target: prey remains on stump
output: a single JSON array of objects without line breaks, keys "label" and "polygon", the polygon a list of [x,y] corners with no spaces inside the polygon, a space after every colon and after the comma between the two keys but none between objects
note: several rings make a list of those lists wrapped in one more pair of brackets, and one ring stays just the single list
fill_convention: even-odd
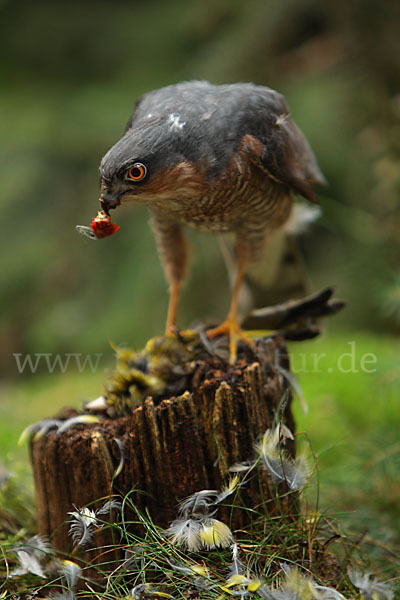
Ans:
[{"label": "prey remains on stump", "polygon": [[[215,355],[208,341],[204,344],[196,332],[186,332],[182,336],[157,338],[149,342],[144,351],[135,353],[126,349],[117,350],[117,368],[105,391],[107,409],[98,423],[77,425],[60,433],[51,428],[37,439],[32,435],[30,447],[35,483],[39,534],[52,536],[52,542],[59,551],[68,551],[72,546],[66,519],[69,512],[112,494],[123,496],[129,494],[140,511],[148,510],[155,524],[166,528],[176,516],[177,503],[192,494],[204,489],[219,489],[228,479],[230,466],[254,458],[254,447],[257,440],[267,429],[275,426],[277,417],[293,431],[294,427],[287,381],[284,372],[290,368],[283,337],[259,339],[254,349],[240,345],[238,359],[234,367]],[[256,509],[265,501],[268,512],[274,514],[279,510],[290,511],[289,502],[285,496],[277,506],[276,488],[266,474],[259,472],[240,491],[241,502]],[[234,510],[232,529],[243,528],[249,511]],[[98,533],[96,545],[107,543],[107,531]],[[294,456],[294,446],[292,440],[287,440],[287,451]],[[59,418],[70,418],[76,411],[65,411]],[[222,513],[229,519],[229,508],[222,508]],[[287,485],[283,483],[280,491],[285,492]],[[230,498],[228,504],[236,502]]]}]

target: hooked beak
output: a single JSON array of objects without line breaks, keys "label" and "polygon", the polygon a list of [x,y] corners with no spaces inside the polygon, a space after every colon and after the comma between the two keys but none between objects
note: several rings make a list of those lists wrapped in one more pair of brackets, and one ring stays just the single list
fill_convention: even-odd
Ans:
[{"label": "hooked beak", "polygon": [[118,197],[112,194],[102,193],[99,200],[103,211],[109,216],[109,212],[111,209],[115,209],[116,207],[120,205],[120,201]]}]

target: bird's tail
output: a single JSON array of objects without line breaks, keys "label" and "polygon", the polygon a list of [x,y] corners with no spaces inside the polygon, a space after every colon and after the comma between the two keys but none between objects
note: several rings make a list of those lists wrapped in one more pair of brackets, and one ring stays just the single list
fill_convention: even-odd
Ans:
[{"label": "bird's tail", "polygon": [[[301,203],[295,203],[293,207],[290,217],[282,227],[270,234],[262,256],[256,263],[250,265],[246,271],[245,279],[240,298],[240,313],[245,316],[250,310],[268,305],[277,304],[291,299],[303,297],[310,293],[310,286],[298,243],[297,237],[308,230],[312,223],[320,217],[320,210],[318,206]],[[231,284],[235,281],[237,270],[235,255],[229,239],[221,236],[220,241]]]}]

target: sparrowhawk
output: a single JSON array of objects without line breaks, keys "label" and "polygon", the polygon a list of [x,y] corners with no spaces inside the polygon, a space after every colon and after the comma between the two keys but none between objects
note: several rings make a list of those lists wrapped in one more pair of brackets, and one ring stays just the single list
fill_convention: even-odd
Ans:
[{"label": "sparrowhawk", "polygon": [[231,363],[236,359],[236,345],[239,338],[249,341],[238,325],[238,300],[246,265],[259,258],[270,234],[284,225],[291,212],[293,196],[297,193],[314,202],[317,198],[310,184],[325,182],[308,142],[290,117],[284,96],[269,88],[248,83],[216,85],[203,81],[191,81],[169,86],[147,93],[138,100],[123,136],[104,156],[100,164],[101,184],[101,206],[106,215],[117,206],[131,201],[145,203],[149,209],[161,259],[170,288],[170,297],[166,329],[168,333],[176,327],[179,293],[187,272],[188,250],[182,227],[187,226],[206,232],[232,232],[235,236],[235,250],[237,261],[237,274],[228,315],[221,325],[207,332],[210,338],[225,334],[229,334]]}]

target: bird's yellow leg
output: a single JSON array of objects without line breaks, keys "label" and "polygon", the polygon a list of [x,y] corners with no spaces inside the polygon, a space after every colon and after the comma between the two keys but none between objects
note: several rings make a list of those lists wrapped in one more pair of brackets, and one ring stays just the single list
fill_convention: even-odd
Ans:
[{"label": "bird's yellow leg", "polygon": [[238,313],[238,307],[240,290],[243,282],[245,268],[246,264],[246,260],[239,260],[239,266],[238,273],[234,288],[232,295],[231,305],[226,319],[217,327],[207,331],[207,335],[211,340],[222,335],[229,335],[230,364],[234,364],[237,356],[237,343],[239,339],[254,347],[254,341],[249,338],[239,326],[237,315]]},{"label": "bird's yellow leg", "polygon": [[177,316],[177,311],[180,292],[180,284],[177,282],[172,282],[170,288],[170,294],[168,310],[166,328],[165,334],[167,335],[173,333],[176,328]]}]

